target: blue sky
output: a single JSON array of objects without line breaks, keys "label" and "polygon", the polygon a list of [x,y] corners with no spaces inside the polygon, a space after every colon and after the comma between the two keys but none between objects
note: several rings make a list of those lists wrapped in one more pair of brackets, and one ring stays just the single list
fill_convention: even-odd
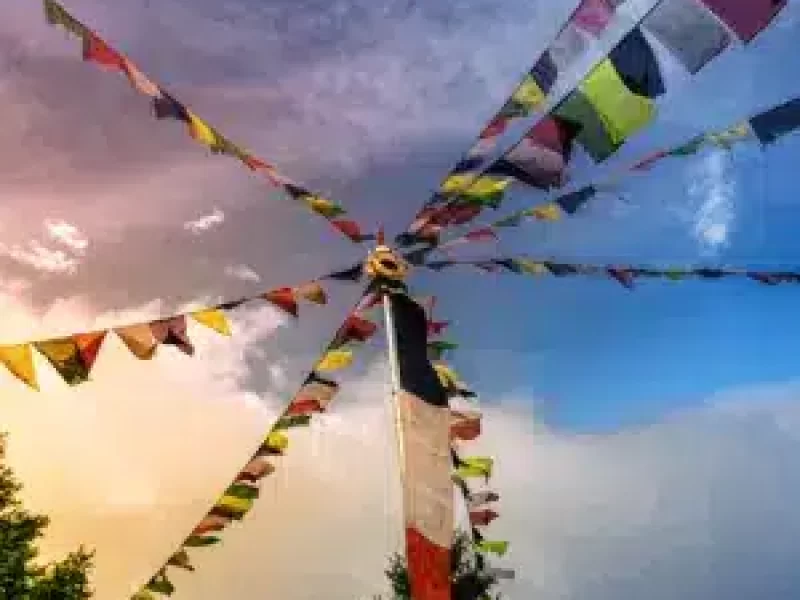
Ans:
[{"label": "blue sky", "polygon": [[[612,429],[619,426],[652,421],[696,403],[713,391],[758,383],[788,380],[797,376],[800,326],[794,317],[797,288],[767,288],[744,281],[710,282],[641,282],[632,294],[613,281],[539,279],[501,282],[500,276],[451,271],[425,279],[425,284],[441,290],[443,314],[452,314],[459,324],[453,332],[468,350],[461,355],[467,379],[485,382],[490,393],[526,388],[545,400],[547,418],[559,426],[579,430]],[[622,200],[605,195],[592,201],[586,211],[567,222],[529,224],[500,242],[501,251],[578,261],[686,266],[692,264],[794,268],[800,263],[800,250],[795,233],[800,214],[792,193],[800,139],[796,135],[764,150],[754,143],[729,152],[708,150],[694,157],[663,162],[651,172],[627,178]],[[749,46],[723,55],[662,100],[658,120],[604,165],[574,168],[575,181],[585,183],[656,149],[687,139],[697,132],[720,127],[800,94],[800,85],[784,73],[800,70],[792,28],[775,26]],[[509,206],[544,202],[545,194],[514,189]],[[499,366],[504,377],[482,377]]]},{"label": "blue sky", "polygon": [[[482,397],[487,431],[478,452],[496,456],[502,515],[491,534],[513,541],[506,563],[520,575],[508,590],[510,598],[621,600],[753,600],[796,597],[800,483],[796,287],[765,288],[751,282],[693,283],[643,282],[633,294],[611,281],[490,276],[457,270],[414,278],[415,291],[438,294],[440,316],[456,321],[450,336],[462,344],[453,362]],[[0,19],[0,277],[1,339],[15,341],[166,315],[193,300],[228,298],[297,282],[351,263],[362,254],[227,159],[206,156],[175,123],[156,122],[125,80],[81,62],[77,43],[44,24],[38,2],[11,0],[10,18]],[[73,0],[67,5],[213,126],[308,186],[336,198],[368,225],[399,229],[457,160],[555,33],[575,2],[467,0],[433,3],[404,0],[274,1],[131,0],[125,3]],[[232,340],[193,327],[196,357],[165,352],[152,362],[136,362],[115,339],[108,340],[89,384],[70,389],[40,363],[43,393],[34,395],[9,376],[1,380],[3,427],[10,432],[9,461],[23,481],[28,505],[53,517],[45,555],[61,554],[82,543],[97,549],[98,599],[123,597],[161,565],[246,460],[359,290],[343,285],[331,289],[331,303],[291,324],[266,306],[235,315]],[[177,577],[177,600],[214,600],[228,596],[347,600],[381,591],[386,555],[402,541],[391,429],[381,401],[388,396],[386,368],[377,350],[311,431],[292,440],[291,452],[243,525],[229,530],[219,551],[198,555],[198,573]],[[673,161],[627,183],[624,201],[600,197],[576,218],[511,230],[498,249],[579,260],[796,267],[800,257],[794,229],[800,222],[793,182],[800,135],[762,152],[755,145]],[[598,171],[798,95],[798,4],[794,2],[774,26],[749,48],[726,54],[665,98],[658,121]],[[516,189],[505,209],[543,202],[545,195]],[[583,162],[574,175],[578,183],[595,172]]]}]

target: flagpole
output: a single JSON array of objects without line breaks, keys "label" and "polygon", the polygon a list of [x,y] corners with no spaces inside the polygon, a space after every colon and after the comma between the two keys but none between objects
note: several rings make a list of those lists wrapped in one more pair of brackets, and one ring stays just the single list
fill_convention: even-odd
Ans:
[{"label": "flagpole", "polygon": [[402,285],[407,273],[408,267],[405,261],[384,244],[383,234],[381,230],[377,239],[378,244],[370,254],[365,265],[365,270],[372,280],[376,292],[381,294],[386,339],[387,355],[389,364],[391,388],[391,394],[389,398],[389,407],[393,422],[401,487],[405,484],[405,451],[402,432],[402,415],[399,400],[401,389],[400,373],[397,346],[397,333],[390,295],[390,291],[394,285]]},{"label": "flagpole", "polygon": [[405,474],[405,460],[403,440],[401,430],[402,418],[399,404],[400,382],[399,366],[397,356],[397,344],[395,324],[389,294],[384,292],[382,296],[387,346],[387,353],[389,362],[392,391],[390,398],[391,410],[394,418],[395,434],[398,451],[399,468],[402,482]]}]

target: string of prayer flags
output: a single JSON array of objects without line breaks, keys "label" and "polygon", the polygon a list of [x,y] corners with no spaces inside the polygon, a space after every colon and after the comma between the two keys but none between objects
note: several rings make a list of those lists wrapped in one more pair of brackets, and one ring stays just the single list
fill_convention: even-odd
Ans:
[{"label": "string of prayer flags", "polygon": [[190,137],[207,148],[213,154],[225,155],[237,159],[250,170],[264,176],[272,185],[281,189],[290,197],[304,205],[313,213],[327,220],[331,226],[353,242],[358,243],[374,239],[374,235],[364,233],[358,223],[346,217],[346,210],[323,196],[311,192],[280,173],[270,164],[250,154],[224,136],[173,96],[151,80],[127,57],[112,47],[97,34],[70,14],[55,0],[43,0],[46,21],[51,25],[63,27],[66,31],[80,39],[82,43],[82,55],[84,60],[125,75],[133,88],[150,99],[155,117],[159,120],[175,120],[185,124]]},{"label": "string of prayer flags", "polygon": [[[712,147],[730,151],[735,144],[756,140],[765,145],[774,143],[779,139],[800,129],[800,97],[763,111],[748,119],[738,121],[724,128],[696,135],[669,148],[650,152],[634,161],[623,169],[603,179],[560,194],[550,202],[533,207],[521,209],[500,218],[487,225],[442,242],[438,234],[430,236],[426,241],[439,248],[444,249],[472,241],[487,241],[497,236],[497,229],[519,226],[530,220],[549,222],[559,221],[563,215],[574,216],[591,200],[600,194],[618,189],[623,178],[630,173],[648,172],[664,159],[690,156],[698,153],[705,147]],[[429,252],[432,248],[423,248]]]},{"label": "string of prayer flags", "polygon": [[[453,472],[452,481],[460,493],[467,508],[474,549],[478,552],[475,558],[477,567],[489,577],[502,578],[513,578],[514,572],[508,570],[496,573],[487,567],[485,557],[481,554],[488,547],[479,545],[485,541],[478,528],[488,527],[499,515],[491,504],[499,501],[499,494],[489,489],[473,491],[467,481],[467,476],[474,474],[465,470],[470,467],[476,468],[487,483],[493,467],[492,458],[476,458],[462,459],[459,455],[458,447],[461,442],[475,441],[481,435],[481,412],[460,406],[458,398],[448,392],[448,403],[450,415],[450,461]],[[427,343],[429,349],[442,339],[436,339],[445,328],[431,327],[430,323],[437,323],[428,314]],[[446,368],[447,380],[441,381],[442,374],[441,363],[434,363],[434,370],[447,391],[447,385],[457,380],[461,386],[460,379],[450,367]],[[503,554],[508,546],[508,542],[493,542],[502,545]],[[434,308],[431,302],[431,313]],[[493,543],[489,542],[490,549]],[[455,346],[448,342],[444,343]]]},{"label": "string of prayer flags", "polygon": [[732,29],[743,42],[750,42],[759,33],[768,26],[787,4],[787,0],[749,0],[745,3],[738,0],[701,0],[705,5],[719,17],[726,25]]},{"label": "string of prayer flags", "polygon": [[[266,299],[297,317],[296,302],[297,297],[313,304],[325,304],[328,296],[319,281],[313,281],[293,288],[281,288],[238,300],[146,322],[121,325],[110,329],[75,333],[71,335],[10,345],[0,345],[0,361],[10,373],[33,389],[39,391],[38,381],[33,355],[34,349],[46,359],[68,385],[73,386],[81,384],[89,380],[92,369],[109,332],[113,331],[133,355],[140,360],[152,360],[160,346],[173,346],[188,356],[193,356],[195,349],[188,332],[188,317],[200,324],[224,336],[232,336],[231,328],[225,312],[239,307],[248,302]],[[295,306],[290,306],[291,299]]]},{"label": "string of prayer flags", "polygon": [[[316,365],[282,413],[262,439],[258,447],[205,515],[195,526],[179,547],[149,581],[133,596],[131,600],[156,600],[159,595],[172,595],[175,586],[168,580],[167,567],[186,568],[190,563],[189,549],[217,545],[222,539],[216,535],[208,535],[222,532],[231,522],[243,520],[252,508],[260,493],[259,485],[262,480],[276,471],[275,461],[287,453],[290,442],[288,431],[297,427],[309,426],[313,414],[323,412],[340,388],[337,383],[321,376],[317,370],[324,357]],[[315,285],[295,287],[299,296],[320,299],[323,295]],[[348,325],[346,320],[338,329],[333,339],[323,352],[323,357],[329,356]],[[358,312],[361,301],[351,316],[362,317]]]},{"label": "string of prayer flags", "polygon": [[[428,268],[438,271],[460,265],[469,265],[485,272],[510,272],[516,274],[542,275],[549,274],[557,277],[572,276],[584,276],[605,277],[616,281],[628,289],[633,289],[635,281],[642,279],[662,279],[677,281],[690,279],[714,281],[726,278],[748,279],[762,284],[772,286],[784,283],[800,284],[800,270],[796,271],[753,270],[715,267],[680,267],[660,268],[625,265],[599,265],[580,263],[568,263],[524,257],[504,257],[500,258],[473,260],[446,260],[427,263]],[[445,371],[442,377],[453,376]]]},{"label": "string of prayer flags", "polygon": [[302,299],[314,304],[323,305],[327,304],[327,295],[319,282],[315,281],[294,288],[288,287],[279,288],[265,293],[263,298],[283,311],[295,318],[299,317],[299,304],[298,299]]},{"label": "string of prayer flags", "polygon": [[[558,79],[569,72],[571,66],[594,49],[594,40],[605,31],[614,19],[616,12],[616,4],[607,0],[582,0],[549,48],[539,56],[499,111],[480,132],[476,141],[458,164],[471,159],[475,161],[473,168],[476,172],[461,179],[459,191],[463,191],[479,178],[482,165],[510,124],[515,120],[529,117],[538,111],[544,113]],[[458,165],[446,178],[426,204],[425,208],[450,200],[445,190],[449,183],[452,187],[451,177],[459,172]],[[416,234],[418,230],[411,227],[407,233]],[[563,89],[572,89],[564,83]]]}]

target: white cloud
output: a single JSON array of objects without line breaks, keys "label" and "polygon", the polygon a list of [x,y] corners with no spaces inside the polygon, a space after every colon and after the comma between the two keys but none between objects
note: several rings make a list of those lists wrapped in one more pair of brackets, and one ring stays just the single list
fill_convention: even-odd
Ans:
[{"label": "white cloud", "polygon": [[224,222],[225,216],[223,212],[217,208],[212,213],[184,223],[184,229],[196,235],[198,235],[220,225]]},{"label": "white cloud", "polygon": [[[717,396],[707,406],[664,423],[611,435],[573,436],[536,425],[527,401],[485,402],[485,436],[473,450],[497,457],[494,485],[501,494],[500,519],[491,526],[491,537],[511,539],[512,552],[496,564],[516,569],[519,579],[506,587],[510,598],[626,600],[683,598],[689,600],[784,598],[797,595],[793,562],[800,548],[800,515],[794,507],[800,488],[800,385]],[[166,348],[151,362],[136,361],[115,339],[102,351],[92,382],[70,390],[40,361],[44,393],[27,392],[9,377],[0,381],[4,404],[4,427],[10,431],[10,459],[26,485],[25,494],[32,507],[54,516],[45,549],[48,557],[84,543],[97,549],[96,587],[98,599],[124,597],[154,570],[203,513],[257,443],[281,399],[269,396],[264,405],[247,389],[248,361],[257,355],[258,343],[285,320],[266,307],[237,317],[234,338],[226,339],[193,325],[191,331],[199,350],[193,359]],[[290,450],[274,476],[265,481],[257,506],[244,522],[229,528],[220,547],[192,552],[197,573],[175,573],[176,599],[213,600],[224,597],[279,597],[292,600],[368,598],[384,589],[383,569],[388,554],[402,546],[399,486],[385,368],[379,364],[364,377],[345,384],[331,411],[308,430],[292,430]],[[0,297],[0,305],[22,340],[21,328],[50,328],[66,321],[88,327],[158,314],[158,305],[92,319],[89,306],[77,300],[63,300],[39,321],[13,297]]]},{"label": "white cloud", "polygon": [[246,265],[241,264],[239,265],[233,265],[225,267],[225,274],[230,277],[244,281],[255,282],[259,282],[261,279],[259,275],[250,267]]},{"label": "white cloud", "polygon": [[76,253],[81,254],[88,248],[89,240],[80,231],[77,227],[64,221],[48,220],[45,221],[45,226],[50,237],[54,240],[66,246]]},{"label": "white cloud", "polygon": [[74,274],[79,264],[79,260],[62,250],[55,250],[46,247],[36,240],[28,241],[27,246],[19,245],[6,246],[0,244],[0,253],[4,254],[15,261],[29,266],[38,271],[49,273]]},{"label": "white cloud", "polygon": [[695,201],[695,212],[692,218],[694,236],[705,250],[713,252],[727,245],[730,232],[735,216],[736,181],[729,167],[728,159],[729,154],[721,150],[716,150],[705,157],[698,167],[695,167],[689,190],[690,195]]}]

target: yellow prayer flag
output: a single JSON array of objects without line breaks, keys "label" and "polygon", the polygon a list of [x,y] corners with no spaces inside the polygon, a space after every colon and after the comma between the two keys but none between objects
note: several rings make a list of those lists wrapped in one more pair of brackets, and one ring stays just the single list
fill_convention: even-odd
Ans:
[{"label": "yellow prayer flag", "polygon": [[203,325],[225,336],[231,336],[232,334],[229,322],[224,312],[218,309],[212,308],[193,312],[190,316]]},{"label": "yellow prayer flag", "polygon": [[525,78],[518,88],[514,92],[511,97],[513,101],[529,110],[538,108],[545,102],[545,94],[531,75],[527,74]]},{"label": "yellow prayer flag", "polygon": [[548,203],[534,208],[530,210],[530,214],[537,219],[545,221],[558,221],[561,217],[561,208],[555,203]]},{"label": "yellow prayer flag", "polygon": [[463,192],[471,196],[487,196],[503,192],[512,182],[514,178],[500,178],[487,176],[483,176],[476,179],[470,183],[468,188]]},{"label": "yellow prayer flag", "polygon": [[353,351],[346,349],[338,349],[336,350],[332,350],[326,353],[315,367],[315,371],[326,372],[330,372],[340,370],[346,368],[352,364],[354,358]]},{"label": "yellow prayer flag", "polygon": [[229,509],[237,513],[245,513],[250,510],[253,504],[253,499],[245,499],[227,495],[224,495],[217,501],[215,506]]},{"label": "yellow prayer flag", "polygon": [[279,431],[271,431],[266,438],[264,444],[271,449],[279,451],[283,451],[287,449],[289,444],[289,439],[285,434]]},{"label": "yellow prayer flag", "polygon": [[475,179],[475,175],[465,175],[451,175],[441,185],[440,191],[446,194],[450,194],[458,192],[462,190],[467,186]]},{"label": "yellow prayer flag", "polygon": [[32,347],[28,344],[19,344],[21,345],[0,346],[0,360],[12,374],[25,383],[34,390],[39,390],[33,359]]},{"label": "yellow prayer flag", "polygon": [[615,147],[621,145],[625,140],[652,120],[656,111],[655,104],[651,99],[643,97],[631,92],[625,84],[610,59],[606,58],[593,69],[580,86],[580,91],[596,111],[610,140]]},{"label": "yellow prayer flag", "polygon": [[315,281],[300,286],[295,290],[298,295],[310,302],[321,305],[325,305],[327,302],[327,296],[325,290],[319,282]]},{"label": "yellow prayer flag", "polygon": [[523,273],[535,275],[543,275],[548,273],[546,266],[542,263],[537,262],[530,259],[522,258],[516,260],[518,264]]},{"label": "yellow prayer flag", "polygon": [[189,113],[190,121],[189,127],[190,129],[190,134],[192,138],[212,148],[218,145],[218,137],[211,127],[196,115],[190,111],[186,111]]},{"label": "yellow prayer flag", "polygon": [[454,389],[460,387],[461,384],[458,376],[452,368],[445,364],[437,361],[433,366],[439,378],[439,380],[442,386],[447,389]]},{"label": "yellow prayer flag", "polygon": [[149,360],[154,356],[158,343],[154,336],[149,324],[137,324],[129,326],[115,329],[117,334],[133,355],[142,360]]}]

